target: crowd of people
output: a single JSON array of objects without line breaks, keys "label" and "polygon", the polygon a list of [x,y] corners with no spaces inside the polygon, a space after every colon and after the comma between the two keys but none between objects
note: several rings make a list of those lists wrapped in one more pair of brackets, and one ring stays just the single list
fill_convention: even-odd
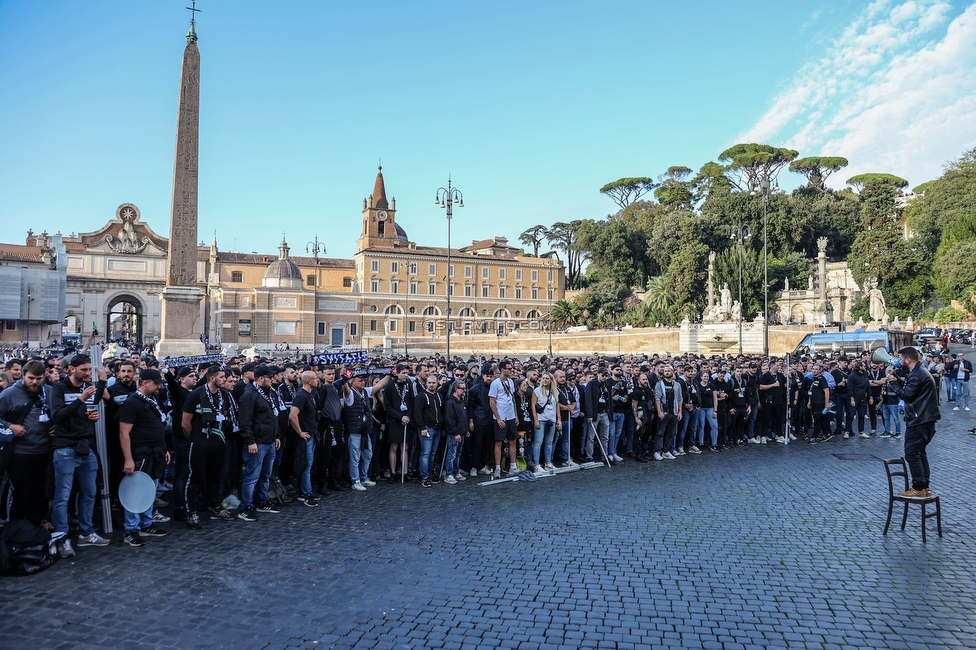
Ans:
[{"label": "crowd of people", "polygon": [[[790,359],[742,356],[650,355],[568,358],[397,358],[342,365],[307,356],[250,362],[241,356],[177,368],[138,351],[107,360],[95,370],[88,354],[7,360],[0,378],[0,439],[4,439],[0,520],[23,519],[50,530],[62,558],[74,556],[74,546],[106,546],[110,542],[95,531],[94,513],[100,489],[116,504],[122,479],[139,470],[155,480],[160,498],[143,512],[123,512],[124,543],[136,547],[167,534],[161,525],[175,519],[196,530],[211,522],[237,520],[250,523],[291,503],[316,508],[324,496],[375,489],[379,484],[452,485],[471,479],[493,480],[525,471],[545,473],[587,462],[668,462],[705,452],[717,453],[745,445],[801,441],[816,445],[834,438],[901,438],[903,424],[932,428],[920,449],[906,440],[906,455],[913,477],[912,497],[930,493],[925,448],[938,418],[938,381],[945,383],[948,399],[967,411],[972,364],[960,353],[947,361],[906,348],[902,371],[873,361],[869,352],[851,358],[841,352]],[[104,417],[106,450],[96,449],[96,422]],[[99,469],[100,457],[107,459],[107,486]]]}]

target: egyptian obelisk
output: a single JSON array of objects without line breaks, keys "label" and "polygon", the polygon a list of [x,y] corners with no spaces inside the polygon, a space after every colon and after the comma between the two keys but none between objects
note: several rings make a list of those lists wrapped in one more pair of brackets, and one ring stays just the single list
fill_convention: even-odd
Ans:
[{"label": "egyptian obelisk", "polygon": [[204,354],[205,347],[201,340],[201,303],[204,291],[197,285],[197,224],[200,63],[200,55],[196,44],[195,21],[192,17],[183,56],[172,192],[171,215],[168,254],[168,274],[166,286],[162,292],[161,338],[156,347],[156,357],[190,356]]}]

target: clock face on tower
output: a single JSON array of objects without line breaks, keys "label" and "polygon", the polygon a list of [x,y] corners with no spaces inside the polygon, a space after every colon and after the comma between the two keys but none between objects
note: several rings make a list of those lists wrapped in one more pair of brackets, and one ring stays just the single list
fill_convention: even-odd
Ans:
[{"label": "clock face on tower", "polygon": [[378,220],[383,221],[387,220],[388,215],[386,211],[382,210],[380,210],[377,214],[377,216]]}]

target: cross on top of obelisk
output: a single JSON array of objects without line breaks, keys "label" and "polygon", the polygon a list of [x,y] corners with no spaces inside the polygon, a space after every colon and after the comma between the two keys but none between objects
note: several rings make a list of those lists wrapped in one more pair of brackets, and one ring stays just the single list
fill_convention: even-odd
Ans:
[{"label": "cross on top of obelisk", "polygon": [[188,43],[194,42],[198,41],[195,32],[195,14],[198,12],[202,12],[202,10],[195,7],[196,0],[191,0],[191,7],[186,7],[187,10],[191,11],[191,18],[190,27],[189,31],[187,35],[187,39]]}]

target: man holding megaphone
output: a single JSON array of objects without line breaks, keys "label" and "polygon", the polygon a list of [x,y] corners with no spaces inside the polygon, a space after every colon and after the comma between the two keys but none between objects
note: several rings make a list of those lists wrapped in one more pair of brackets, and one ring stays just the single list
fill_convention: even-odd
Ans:
[{"label": "man holding megaphone", "polygon": [[[930,472],[925,448],[935,434],[935,423],[940,417],[938,393],[934,379],[921,363],[918,349],[907,345],[898,351],[898,360],[903,367],[908,369],[907,377],[903,380],[896,375],[890,374],[884,379],[888,392],[904,401],[906,429],[905,442],[905,458],[912,477],[912,488],[898,495],[905,497],[931,497],[929,484]],[[874,355],[875,360],[895,363],[896,359],[889,357],[880,359],[879,349]]]}]

